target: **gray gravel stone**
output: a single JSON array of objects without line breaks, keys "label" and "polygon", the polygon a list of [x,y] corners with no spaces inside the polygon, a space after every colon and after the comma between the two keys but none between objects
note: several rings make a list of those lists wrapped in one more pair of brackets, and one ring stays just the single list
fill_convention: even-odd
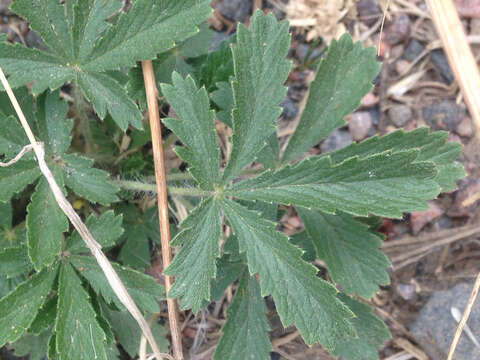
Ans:
[{"label": "gray gravel stone", "polygon": [[422,43],[417,40],[413,38],[408,41],[408,42],[406,46],[402,55],[402,58],[410,62],[414,60],[422,53],[425,48],[425,47]]},{"label": "gray gravel stone", "polygon": [[346,146],[352,143],[352,138],[350,134],[347,130],[341,129],[336,129],[323,141],[321,145],[321,149],[322,153],[330,152]]},{"label": "gray gravel stone", "polygon": [[409,123],[412,118],[413,113],[410,107],[406,105],[400,104],[401,105],[396,105],[392,107],[388,110],[388,116],[390,121],[397,127],[402,127]]},{"label": "gray gravel stone", "polygon": [[371,128],[373,124],[372,120],[371,115],[368,111],[359,111],[352,114],[348,122],[349,126],[349,130],[352,138],[356,141],[359,141],[365,139],[369,133]]},{"label": "gray gravel stone", "polygon": [[436,130],[442,129],[444,130],[455,131],[460,122],[464,119],[466,115],[466,111],[464,107],[456,104],[455,100],[444,100],[439,103],[428,105],[422,108],[422,115],[426,123]]},{"label": "gray gravel stone", "polygon": [[446,82],[448,84],[452,83],[453,79],[454,81],[454,76],[450,67],[448,63],[448,61],[445,54],[444,54],[443,50],[439,49],[432,51],[430,57],[432,63],[441,76]]},{"label": "gray gravel stone", "polygon": [[12,1],[10,0],[0,0],[0,14],[4,15],[8,15],[12,13],[8,9]]},{"label": "gray gravel stone", "polygon": [[236,21],[241,22],[245,21],[247,17],[250,13],[252,9],[252,2],[244,0],[224,0],[216,6],[217,8],[223,16],[232,20]]},{"label": "gray gravel stone", "polygon": [[[415,322],[410,328],[411,332],[422,347],[432,359],[445,359],[452,338],[457,324],[451,314],[451,306],[457,307],[462,313],[466,305],[473,285],[473,283],[461,283],[446,291],[435,292],[430,298],[421,311]],[[480,349],[476,348],[472,341],[463,332],[454,354],[454,359],[459,360],[476,360],[480,359]],[[480,302],[477,301],[474,305],[467,323],[470,327],[473,333],[478,337],[480,333]]]}]

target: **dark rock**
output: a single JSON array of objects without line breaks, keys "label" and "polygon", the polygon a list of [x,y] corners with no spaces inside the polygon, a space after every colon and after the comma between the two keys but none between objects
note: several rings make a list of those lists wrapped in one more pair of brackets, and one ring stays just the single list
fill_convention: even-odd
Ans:
[{"label": "dark rock", "polygon": [[273,360],[279,360],[281,359],[279,354],[275,352],[271,352],[270,355],[270,359]]},{"label": "dark rock", "polygon": [[411,22],[409,16],[405,14],[400,14],[394,18],[393,22],[385,29],[385,34],[384,38],[385,42],[391,46],[395,45],[406,40],[410,34]]},{"label": "dark rock", "polygon": [[422,115],[426,123],[436,130],[442,129],[444,130],[455,131],[460,122],[464,119],[466,115],[466,111],[464,107],[456,104],[456,102],[452,100],[443,100],[442,102],[434,104],[429,105],[422,108]]},{"label": "dark rock", "polygon": [[362,22],[368,25],[373,25],[378,19],[381,14],[381,11],[377,0],[358,0],[357,5],[357,10],[359,18]]},{"label": "dark rock", "polygon": [[298,110],[297,103],[292,99],[288,96],[282,101],[281,105],[283,109],[282,116],[286,119],[294,119],[297,115],[298,114]]},{"label": "dark rock", "polygon": [[425,47],[422,43],[417,40],[413,38],[408,41],[408,42],[406,46],[402,55],[402,58],[410,62],[414,60],[424,51]]},{"label": "dark rock", "polygon": [[380,116],[380,111],[378,106],[377,106],[370,108],[367,110],[371,116],[372,124],[376,126],[379,124]]},{"label": "dark rock", "polygon": [[240,22],[244,22],[249,14],[251,13],[252,7],[252,2],[244,0],[224,0],[217,5],[217,10],[219,10],[222,15],[232,20]]},{"label": "dark rock", "polygon": [[408,123],[409,123],[412,118],[413,113],[410,107],[406,105],[401,104],[399,105],[395,105],[391,107],[388,111],[388,115],[389,119],[395,126],[399,128],[404,126]]},{"label": "dark rock", "polygon": [[341,129],[336,129],[323,141],[321,145],[321,149],[322,153],[325,153],[333,151],[346,146],[352,143],[352,138],[350,134],[347,130]]},{"label": "dark rock", "polygon": [[442,49],[438,49],[431,52],[430,59],[435,68],[439,73],[448,85],[454,80],[454,76],[450,67],[447,58]]},{"label": "dark rock", "polygon": [[369,133],[373,125],[371,113],[367,111],[359,111],[352,114],[348,122],[350,134],[355,141],[360,141],[366,138]]},{"label": "dark rock", "polygon": [[[411,327],[410,330],[416,340],[432,359],[445,359],[457,324],[451,314],[451,307],[454,306],[463,312],[468,300],[473,284],[471,283],[461,283],[446,291],[435,292],[430,298]],[[456,348],[454,358],[457,360],[467,360],[480,359],[480,349],[476,348],[472,341],[463,333]],[[480,306],[473,306],[467,324],[470,326],[473,333],[478,335],[480,331]]]}]

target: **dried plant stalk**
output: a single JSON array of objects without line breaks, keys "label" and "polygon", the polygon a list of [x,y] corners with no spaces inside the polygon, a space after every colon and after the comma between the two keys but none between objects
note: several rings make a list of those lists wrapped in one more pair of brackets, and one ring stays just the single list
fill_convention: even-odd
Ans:
[{"label": "dried plant stalk", "polygon": [[[145,86],[151,132],[155,174],[157,195],[157,201],[160,231],[163,266],[164,269],[170,265],[171,258],[170,241],[170,234],[168,210],[168,201],[166,175],[163,151],[161,128],[157,98],[158,91],[155,84],[155,79],[152,65],[152,61],[142,61],[142,68]],[[165,275],[165,286],[167,294],[167,300],[169,323],[171,332],[173,351],[174,357],[178,360],[183,360],[183,354],[181,337],[176,300],[168,297],[168,293],[172,284],[172,277]]]}]

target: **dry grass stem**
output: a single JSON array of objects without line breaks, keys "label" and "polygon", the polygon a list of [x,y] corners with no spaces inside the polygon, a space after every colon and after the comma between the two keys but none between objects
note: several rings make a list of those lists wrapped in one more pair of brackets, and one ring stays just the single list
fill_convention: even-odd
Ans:
[{"label": "dry grass stem", "polygon": [[[142,61],[142,68],[145,86],[151,132],[155,174],[157,194],[157,200],[162,252],[163,268],[166,269],[170,264],[171,259],[170,238],[170,233],[168,209],[168,201],[166,175],[163,151],[160,119],[157,99],[158,91],[155,84],[155,80],[152,63],[151,61]],[[175,359],[179,360],[183,360],[182,340],[181,335],[176,300],[168,297],[168,293],[172,285],[172,277],[165,275],[165,286],[167,294],[167,302],[170,328],[171,332],[173,352]]]},{"label": "dry grass stem", "polygon": [[480,288],[480,273],[478,273],[471,293],[466,307],[461,318],[459,323],[456,329],[450,345],[447,360],[452,360],[454,352],[459,340],[467,321],[470,314],[472,308],[474,304]]},{"label": "dry grass stem", "polygon": [[427,4],[430,10],[435,25],[454,75],[460,86],[476,129],[476,135],[478,139],[480,135],[480,74],[475,60],[468,42],[461,22],[452,0],[427,0]]}]

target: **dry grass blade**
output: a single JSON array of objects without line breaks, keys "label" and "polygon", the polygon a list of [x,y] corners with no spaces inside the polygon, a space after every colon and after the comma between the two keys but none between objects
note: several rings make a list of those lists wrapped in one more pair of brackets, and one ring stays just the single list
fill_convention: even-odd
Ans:
[{"label": "dry grass blade", "polygon": [[452,360],[453,356],[456,346],[459,340],[465,326],[469,316],[472,308],[474,304],[480,288],[480,273],[478,273],[471,293],[466,307],[464,311],[460,321],[456,329],[450,345],[447,360]]},{"label": "dry grass blade", "polygon": [[[146,92],[153,151],[158,207],[163,266],[164,269],[170,265],[171,258],[170,239],[170,233],[168,209],[168,201],[166,175],[163,152],[161,128],[157,98],[158,92],[155,83],[152,61],[142,61],[142,68]],[[174,357],[178,360],[183,360],[183,356],[182,343],[178,315],[176,300],[168,297],[168,293],[172,284],[172,278],[169,276],[165,276],[165,286],[167,294],[167,302]]]},{"label": "dry grass blade", "polygon": [[450,65],[459,84],[476,128],[476,135],[478,139],[480,135],[480,74],[475,60],[465,35],[464,30],[452,0],[426,0],[436,28],[444,47]]},{"label": "dry grass blade", "polygon": [[164,358],[157,345],[146,321],[138,308],[105,255],[102,251],[101,246],[93,237],[90,232],[61,191],[45,161],[44,157],[45,153],[42,144],[37,142],[30,127],[1,67],[0,70],[0,80],[20,120],[22,126],[27,135],[36,156],[40,170],[47,181],[58,205],[68,218],[83,240],[95,258],[105,275],[112,289],[116,295],[137,322],[146,338],[147,338],[158,360]]}]

